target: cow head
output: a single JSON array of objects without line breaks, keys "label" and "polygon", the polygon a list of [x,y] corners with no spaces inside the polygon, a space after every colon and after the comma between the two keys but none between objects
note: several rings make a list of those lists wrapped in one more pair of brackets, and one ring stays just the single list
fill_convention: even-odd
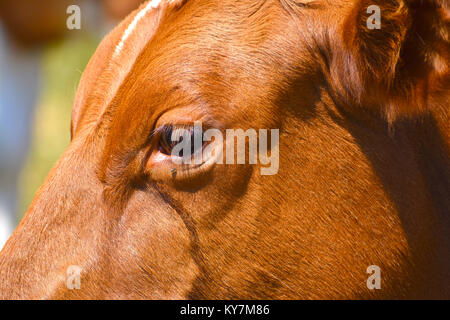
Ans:
[{"label": "cow head", "polygon": [[[275,0],[247,1],[221,0],[152,0],[133,13],[104,39],[84,73],[76,95],[72,125],[72,142],[49,175],[15,233],[0,254],[0,294],[8,298],[328,298],[449,297],[448,239],[443,212],[448,209],[448,151],[449,27],[447,1],[392,0],[316,1]],[[195,165],[174,163],[167,135],[182,128],[191,133],[194,122],[201,122],[204,130],[215,129],[223,133],[228,129],[279,129],[279,139],[268,143],[268,154],[278,154],[278,167],[271,175],[260,174],[269,163],[221,164],[208,158]],[[373,264],[379,266],[383,275],[382,290],[368,290],[366,269]],[[72,270],[79,270],[80,289],[68,286]],[[193,147],[203,149],[219,141],[215,139]],[[380,9],[381,24],[371,21]],[[440,182],[433,184],[433,177],[440,177]]]}]

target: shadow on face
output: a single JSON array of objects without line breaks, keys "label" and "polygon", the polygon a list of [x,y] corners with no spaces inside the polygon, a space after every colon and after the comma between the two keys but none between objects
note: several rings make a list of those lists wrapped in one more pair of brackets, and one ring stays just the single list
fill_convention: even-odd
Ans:
[{"label": "shadow on face", "polygon": [[[447,28],[442,13],[446,8],[440,1],[374,1],[385,11],[386,29],[368,29],[366,24],[368,1],[345,2],[276,0],[272,1],[148,1],[105,38],[84,73],[74,102],[72,143],[42,187],[27,214],[0,256],[1,288],[5,297],[98,298],[337,298],[396,298],[449,295],[441,283],[448,283],[448,275],[437,266],[446,259],[444,250],[438,249],[437,239],[448,240],[439,224],[448,196],[448,175],[442,175],[444,182],[435,184],[432,179],[449,169],[441,119],[449,115],[439,107],[448,90],[448,52],[440,49],[449,43],[436,29]],[[195,166],[174,163],[167,135],[183,128],[189,135],[195,121],[227,138],[226,130],[277,129],[278,141],[266,145],[268,154],[279,154],[277,174],[261,175],[261,153],[254,164],[250,164],[250,136],[243,137],[246,163],[237,164],[239,148],[228,154],[227,147],[236,141],[226,139],[218,150],[234,159],[221,164],[207,157]],[[383,271],[383,291],[371,291],[366,287],[367,266],[378,265]],[[81,267],[82,289],[68,292],[64,272],[70,264]],[[433,18],[434,27],[425,27],[425,19],[413,20],[422,8]],[[416,49],[413,33],[417,31],[432,51]],[[427,147],[424,140],[413,140],[422,129],[434,147]],[[194,151],[219,142],[215,140],[192,145]],[[38,280],[32,282],[17,276],[25,274]],[[426,152],[436,167],[429,167]],[[418,118],[424,119],[420,126],[414,126]]]}]

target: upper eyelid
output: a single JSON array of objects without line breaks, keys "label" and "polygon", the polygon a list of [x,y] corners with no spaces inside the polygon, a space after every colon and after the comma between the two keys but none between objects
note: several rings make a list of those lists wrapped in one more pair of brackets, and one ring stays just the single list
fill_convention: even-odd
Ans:
[{"label": "upper eyelid", "polygon": [[163,133],[167,130],[177,128],[177,129],[182,128],[188,129],[193,127],[193,125],[181,124],[162,124],[152,131],[150,137],[152,137],[156,135],[159,135]]},{"label": "upper eyelid", "polygon": [[317,0],[303,0],[305,1],[299,0],[279,0],[285,10],[289,11],[295,8],[300,8],[311,9],[318,8],[321,6],[321,2]]},{"label": "upper eyelid", "polygon": [[151,133],[151,137],[157,134],[160,134],[170,127],[174,129],[182,128],[186,129],[190,129],[194,127],[195,122],[200,122],[202,126],[203,131],[205,131],[209,129],[217,129],[221,130],[222,126],[218,125],[218,123],[211,118],[208,118],[208,119],[200,121],[201,120],[194,120],[187,122],[164,122],[158,125]]},{"label": "upper eyelid", "polygon": [[152,131],[147,140],[149,144],[155,144],[164,133],[170,131],[168,130],[172,130],[173,133],[177,129],[183,129],[188,130],[193,132],[194,125],[184,124],[162,124]]},{"label": "upper eyelid", "polygon": [[[192,128],[196,122],[201,122],[203,131],[207,131],[209,129],[213,129],[224,130],[224,125],[212,116],[204,114],[197,118],[193,118],[189,119],[189,117],[180,121],[180,118],[166,118],[162,115],[159,116],[153,129],[148,136],[146,144],[152,143],[155,138],[160,136],[164,131],[171,127],[173,128],[177,127]],[[160,118],[165,118],[164,121]]]}]

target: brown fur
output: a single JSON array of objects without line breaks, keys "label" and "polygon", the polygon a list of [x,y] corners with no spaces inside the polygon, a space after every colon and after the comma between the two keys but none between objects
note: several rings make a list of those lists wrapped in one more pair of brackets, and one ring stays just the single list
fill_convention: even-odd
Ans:
[{"label": "brown fur", "polygon": [[[275,298],[279,299],[444,298],[450,298],[449,219],[450,191],[448,84],[448,12],[447,1],[370,1],[382,7],[382,30],[364,30],[366,1],[297,1],[285,0],[243,1],[187,0],[155,10],[125,46],[123,55],[113,59],[114,48],[136,11],[103,41],[84,73],[75,101],[72,143],[47,178],[26,215],[0,255],[0,296],[7,298]],[[155,145],[149,134],[162,123],[183,123],[198,120],[214,128],[280,128],[280,171],[275,176],[261,176],[257,165],[217,165],[181,173],[175,178],[169,174],[171,168],[154,163]],[[82,290],[66,290],[64,273],[70,264],[82,267]],[[371,291],[366,288],[366,267],[375,264],[382,268],[382,290]]]}]

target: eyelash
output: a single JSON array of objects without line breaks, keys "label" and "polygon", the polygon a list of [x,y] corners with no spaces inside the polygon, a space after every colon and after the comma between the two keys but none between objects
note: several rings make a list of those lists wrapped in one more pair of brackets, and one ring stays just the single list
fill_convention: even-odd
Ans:
[{"label": "eyelash", "polygon": [[[194,140],[193,138],[195,134],[193,126],[189,125],[163,125],[154,131],[153,135],[159,136],[158,143],[158,151],[164,154],[170,155],[174,146],[181,142],[183,137],[183,133],[187,130],[191,138],[191,156],[196,152],[194,144]],[[206,142],[203,139],[203,131],[202,133],[202,150]],[[172,141],[172,137],[175,139]],[[180,156],[184,156],[181,153]]]}]

